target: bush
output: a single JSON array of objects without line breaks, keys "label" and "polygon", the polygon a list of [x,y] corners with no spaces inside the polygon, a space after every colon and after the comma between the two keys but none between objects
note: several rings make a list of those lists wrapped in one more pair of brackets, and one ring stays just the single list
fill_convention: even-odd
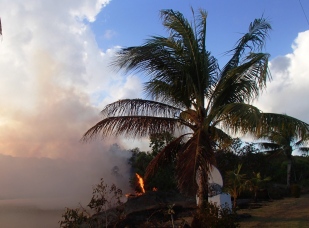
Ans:
[{"label": "bush", "polygon": [[192,228],[223,228],[221,227],[228,228],[233,228],[240,227],[240,226],[237,221],[237,217],[236,213],[229,208],[228,205],[222,206],[221,207],[216,205],[217,204],[208,203],[208,207],[204,208],[195,214],[191,225]]},{"label": "bush", "polygon": [[269,198],[272,199],[276,200],[280,199],[284,199],[282,198],[289,196],[289,191],[287,191],[286,185],[281,184],[277,184],[273,183],[274,184],[270,184],[267,189],[268,190]]},{"label": "bush", "polygon": [[81,206],[80,208],[72,209],[68,208],[67,207],[65,212],[62,216],[63,220],[58,223],[60,223],[60,227],[67,228],[77,228],[88,220],[89,216],[89,215]]},{"label": "bush", "polygon": [[62,216],[63,220],[59,221],[60,227],[65,228],[86,227],[84,228],[97,227],[107,227],[120,221],[123,217],[124,208],[123,207],[124,203],[121,201],[122,195],[123,197],[122,191],[113,184],[110,187],[104,183],[103,177],[100,183],[93,187],[93,195],[88,205],[88,212],[81,204],[79,208],[74,209],[66,208],[65,212]]}]

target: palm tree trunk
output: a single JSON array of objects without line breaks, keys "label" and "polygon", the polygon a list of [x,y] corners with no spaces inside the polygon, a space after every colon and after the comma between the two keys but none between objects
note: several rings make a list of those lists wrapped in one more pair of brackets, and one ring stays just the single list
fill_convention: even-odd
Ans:
[{"label": "palm tree trunk", "polygon": [[237,200],[238,194],[236,189],[234,189],[234,193],[236,193],[232,195],[233,197],[233,208],[236,209],[237,205]]},{"label": "palm tree trunk", "polygon": [[290,184],[291,181],[291,171],[292,161],[289,157],[287,165],[287,187],[289,190],[291,183]]},{"label": "palm tree trunk", "polygon": [[205,179],[203,178],[201,173],[198,175],[200,175],[198,179],[198,200],[198,208],[201,209],[206,208],[208,203],[208,182],[205,183],[203,180],[208,180],[208,175],[207,173],[203,175],[206,175]]}]

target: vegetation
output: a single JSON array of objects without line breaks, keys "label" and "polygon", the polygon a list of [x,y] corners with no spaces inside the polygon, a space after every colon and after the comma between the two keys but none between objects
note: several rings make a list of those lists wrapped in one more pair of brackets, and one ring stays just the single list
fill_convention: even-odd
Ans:
[{"label": "vegetation", "polygon": [[304,153],[309,151],[309,147],[304,146],[307,142],[308,134],[299,133],[292,130],[295,130],[293,129],[286,128],[280,131],[271,131],[261,134],[260,138],[269,140],[269,142],[263,142],[257,143],[265,150],[264,152],[274,155],[277,155],[281,153],[285,155],[287,159],[287,169],[286,174],[287,172],[286,183],[288,190],[291,184],[291,177],[292,157],[292,152],[296,150],[300,151]]},{"label": "vegetation", "polygon": [[245,177],[246,175],[240,173],[242,165],[240,164],[239,164],[236,170],[230,171],[227,172],[227,185],[226,189],[229,194],[233,197],[233,208],[236,209],[237,203],[237,199],[241,192],[245,190],[247,186],[245,185],[247,185]]},{"label": "vegetation", "polygon": [[[61,227],[122,227],[134,224],[135,227],[143,227],[155,224],[160,227],[177,227],[181,226],[202,227],[238,227],[239,217],[244,212],[243,207],[236,207],[237,198],[250,198],[256,202],[263,199],[275,198],[276,190],[273,183],[280,184],[284,184],[286,174],[285,169],[280,169],[286,158],[282,154],[282,159],[279,159],[266,153],[261,153],[258,149],[254,148],[254,144],[242,142],[238,139],[234,139],[232,145],[225,150],[218,149],[215,153],[219,162],[218,164],[225,172],[223,173],[225,188],[231,194],[234,199],[234,206],[232,210],[227,207],[219,207],[213,204],[209,204],[198,213],[189,212],[190,216],[194,216],[192,223],[188,220],[184,219],[182,212],[179,211],[180,205],[176,203],[170,203],[164,204],[159,200],[161,206],[151,211],[147,211],[147,208],[134,212],[127,213],[126,204],[121,201],[122,193],[115,185],[107,186],[102,179],[100,183],[93,188],[93,195],[89,203],[86,208],[81,206],[75,209],[69,209],[68,207],[62,216],[63,220],[59,222]],[[153,156],[152,152],[159,144],[164,148],[165,136],[169,134],[153,137],[150,143],[151,151],[147,152],[143,152],[136,148],[132,150],[132,155],[130,162],[133,171],[131,176],[134,176],[136,170],[141,173],[145,172],[147,165],[145,161],[150,162]],[[309,188],[309,184],[300,181],[309,177],[309,157],[301,156],[295,156],[298,165],[292,167],[298,167],[298,169],[292,169],[293,176],[299,180],[298,185],[291,185],[291,196],[296,197],[300,197],[301,188]],[[163,187],[163,185],[168,184],[174,174],[175,170],[169,170],[166,175],[159,174],[162,186],[159,185],[160,192],[174,190],[176,185],[169,189]],[[157,179],[156,175],[149,178],[151,184]],[[272,168],[268,169],[261,164],[267,165],[272,163]],[[260,194],[263,189],[268,193],[264,196]],[[151,191],[151,187],[146,188],[146,194]],[[259,201],[257,205],[262,205],[266,201]],[[263,177],[272,175],[272,179]],[[253,168],[256,168],[257,172],[252,172]],[[138,216],[138,221],[136,221],[134,216]],[[154,196],[160,198],[160,194]],[[136,188],[135,182],[132,186]],[[273,170],[278,172],[274,174]],[[263,171],[263,175],[260,172]]]},{"label": "vegetation", "polygon": [[[305,135],[308,131],[308,124],[289,116],[271,113],[264,113],[250,103],[258,97],[262,89],[266,87],[266,82],[269,77],[268,70],[268,61],[269,55],[261,52],[271,26],[264,18],[257,19],[250,23],[249,30],[237,42],[234,48],[228,52],[232,57],[221,70],[216,60],[206,48],[206,23],[207,13],[201,9],[195,16],[192,24],[179,12],[171,10],[162,10],[161,15],[164,27],[169,31],[169,37],[153,36],[140,46],[130,47],[120,50],[114,65],[120,69],[144,73],[149,79],[145,86],[145,90],[150,99],[126,99],[117,101],[106,106],[102,111],[103,119],[96,124],[85,133],[83,139],[88,140],[100,134],[104,138],[110,135],[123,135],[127,137],[144,137],[167,132],[174,133],[177,129],[179,135],[167,143],[164,148],[160,149],[147,167],[145,177],[149,179],[163,165],[175,163],[175,168],[178,187],[182,192],[198,195],[200,212],[207,206],[208,190],[207,182],[210,166],[216,163],[216,148],[224,149],[232,140],[229,133],[250,133],[255,136],[265,132],[282,132],[285,128],[298,135]],[[198,183],[195,182],[198,170]]]},{"label": "vegetation", "polygon": [[86,227],[107,227],[111,224],[115,225],[118,222],[122,220],[123,214],[122,190],[118,188],[113,184],[109,186],[105,184],[103,178],[102,178],[100,183],[93,187],[93,195],[88,205],[86,206],[90,209],[86,210],[81,204],[79,208],[71,209],[68,207],[62,216],[63,220],[59,221],[60,227],[65,228],[75,228],[83,226]]},{"label": "vegetation", "polygon": [[[147,167],[153,158],[173,139],[172,135],[166,132],[161,134],[154,134],[150,136],[150,145],[151,151],[146,152],[138,150],[140,148],[135,148],[131,150],[132,154],[131,158],[129,159],[129,163],[133,171],[130,180],[131,187],[137,192],[140,192],[137,181],[135,173],[137,173],[143,177],[145,175]],[[171,191],[169,190],[177,191],[177,183],[175,178],[175,174],[176,156],[171,162],[167,164],[163,167],[159,167],[156,173],[152,177],[147,179],[145,183],[145,189],[148,190],[158,189],[161,191]]]},{"label": "vegetation", "polygon": [[246,182],[248,183],[246,183],[250,191],[252,191],[254,195],[254,202],[257,202],[257,195],[259,190],[263,188],[264,188],[266,183],[271,180],[271,177],[262,178],[261,174],[259,172],[257,173],[253,172],[253,177]]}]

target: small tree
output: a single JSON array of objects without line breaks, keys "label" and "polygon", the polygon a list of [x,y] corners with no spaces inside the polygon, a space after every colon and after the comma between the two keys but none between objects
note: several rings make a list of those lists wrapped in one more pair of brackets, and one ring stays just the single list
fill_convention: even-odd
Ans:
[{"label": "small tree", "polygon": [[233,208],[236,209],[237,205],[237,199],[241,192],[245,190],[246,188],[246,181],[245,179],[246,175],[240,173],[242,166],[242,164],[239,164],[237,168],[233,171],[228,171],[226,175],[227,182],[227,186],[226,188],[228,192],[233,198]]},{"label": "small tree", "polygon": [[265,177],[267,178],[262,179],[261,175],[258,171],[258,173],[253,172],[253,177],[247,181],[248,189],[254,193],[254,201],[257,202],[257,194],[258,190],[259,190],[264,187],[266,182],[270,181],[272,179],[269,177]]}]

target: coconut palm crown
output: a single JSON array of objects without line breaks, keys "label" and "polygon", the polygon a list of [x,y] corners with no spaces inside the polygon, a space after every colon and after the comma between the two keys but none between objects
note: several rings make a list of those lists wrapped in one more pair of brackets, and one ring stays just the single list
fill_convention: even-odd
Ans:
[{"label": "coconut palm crown", "polygon": [[[163,25],[169,33],[169,37],[152,36],[141,46],[130,47],[121,49],[118,53],[114,65],[120,69],[124,69],[128,72],[137,72],[142,73],[149,79],[144,88],[149,99],[129,99],[119,100],[106,106],[102,111],[103,119],[85,133],[83,139],[88,140],[98,135],[105,137],[109,135],[131,137],[146,137],[153,133],[172,132],[178,131],[183,132],[171,142],[152,160],[147,169],[146,178],[153,174],[158,166],[170,161],[177,153],[177,165],[176,169],[179,189],[188,193],[196,193],[198,188],[199,206],[207,202],[208,190],[207,185],[208,175],[211,164],[215,164],[214,148],[217,143],[228,140],[230,133],[257,133],[263,131],[288,127],[300,132],[307,132],[307,124],[291,117],[283,115],[268,113],[263,113],[257,108],[251,105],[252,101],[257,98],[269,79],[268,64],[269,54],[260,52],[271,27],[265,18],[257,19],[250,23],[248,32],[243,35],[237,42],[234,48],[228,52],[232,57],[221,70],[216,60],[206,48],[206,23],[207,13],[201,9],[196,16],[192,10],[194,19],[192,24],[179,12],[171,10],[161,10]],[[198,169],[199,177],[195,178]]]}]

